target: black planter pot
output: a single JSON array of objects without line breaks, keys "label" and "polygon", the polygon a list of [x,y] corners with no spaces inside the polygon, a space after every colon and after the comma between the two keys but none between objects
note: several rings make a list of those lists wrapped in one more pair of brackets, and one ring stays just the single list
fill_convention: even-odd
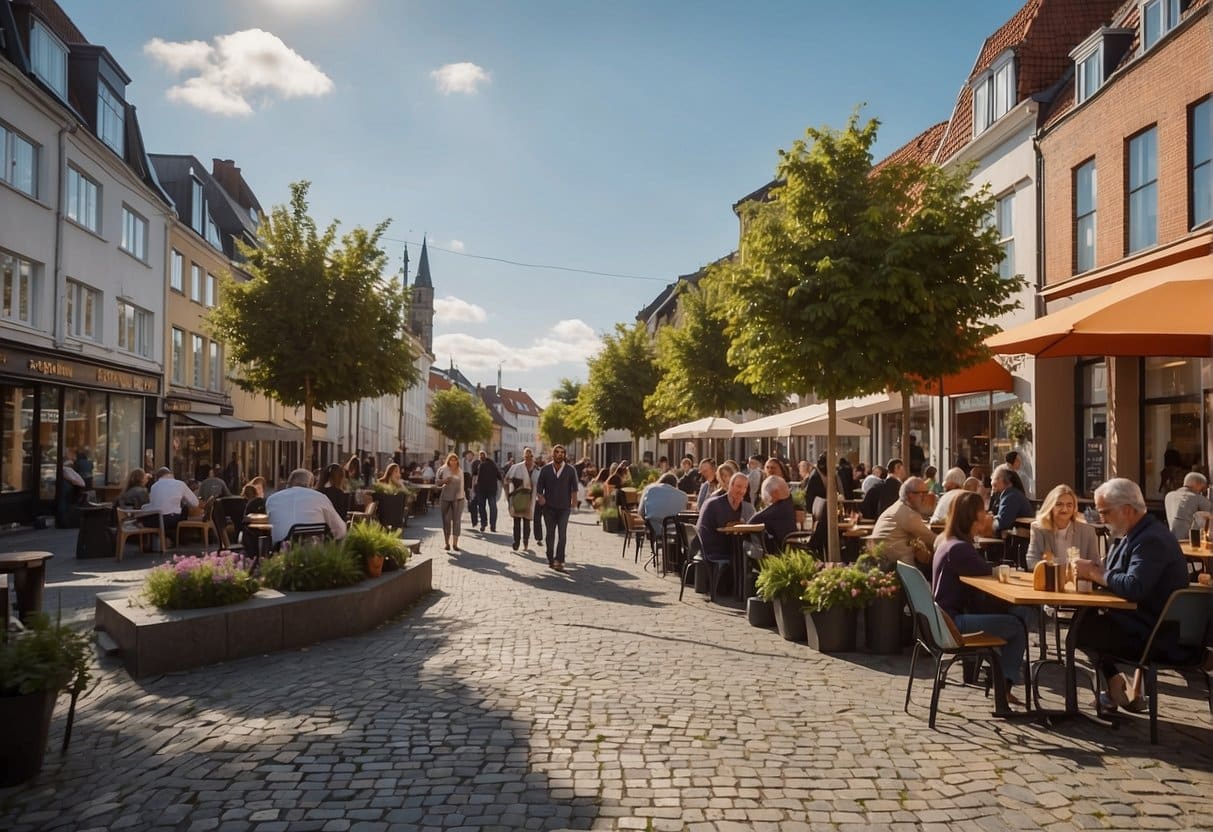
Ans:
[{"label": "black planter pot", "polygon": [[622,527],[621,520],[617,517],[607,517],[602,520],[602,525],[605,532],[612,533],[617,533],[622,531]]},{"label": "black planter pot", "polygon": [[6,738],[0,745],[0,786],[10,786],[25,782],[38,774],[42,766],[57,692],[44,692],[21,696],[0,696],[0,724],[5,726]]},{"label": "black planter pot", "polygon": [[891,598],[878,598],[864,609],[865,629],[865,644],[868,652],[880,654],[899,654],[902,648],[902,611],[905,602],[900,591]]},{"label": "black planter pot", "polygon": [[805,617],[799,599],[784,600],[777,598],[772,601],[774,608],[776,625],[779,633],[785,640],[796,642],[802,642],[806,641]]},{"label": "black planter pot", "polygon": [[807,641],[810,647],[824,653],[855,651],[858,631],[858,609],[845,609],[841,607],[833,607],[823,612],[805,612],[802,617],[805,622]]},{"label": "black planter pot", "polygon": [[772,602],[767,601],[758,596],[752,596],[747,599],[747,619],[751,626],[770,629],[769,628],[776,626],[775,616]]}]

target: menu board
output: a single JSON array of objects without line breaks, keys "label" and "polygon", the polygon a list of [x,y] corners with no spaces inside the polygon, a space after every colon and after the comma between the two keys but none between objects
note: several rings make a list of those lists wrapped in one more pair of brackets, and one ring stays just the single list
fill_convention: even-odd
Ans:
[{"label": "menu board", "polygon": [[1083,466],[1085,487],[1084,492],[1091,495],[1097,487],[1102,484],[1105,478],[1106,464],[1105,437],[1095,437],[1086,439],[1084,445],[1084,462]]}]

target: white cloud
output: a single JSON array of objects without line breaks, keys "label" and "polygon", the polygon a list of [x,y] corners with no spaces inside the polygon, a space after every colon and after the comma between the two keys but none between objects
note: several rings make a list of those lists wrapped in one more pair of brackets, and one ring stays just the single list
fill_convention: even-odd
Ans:
[{"label": "white cloud", "polygon": [[568,319],[557,322],[544,336],[535,339],[529,346],[511,347],[494,338],[480,338],[464,333],[445,334],[434,337],[434,354],[440,357],[440,364],[450,356],[460,368],[469,371],[495,369],[501,361],[510,369],[525,371],[567,363],[582,364],[601,348],[601,340],[586,323],[578,319]]},{"label": "white cloud", "polygon": [[453,251],[458,252],[463,252],[465,249],[465,245],[463,241],[456,239],[452,239],[449,244],[449,248]]},{"label": "white cloud", "polygon": [[435,70],[431,71],[430,76],[435,79],[439,91],[448,95],[454,93],[476,94],[479,85],[491,82],[491,75],[483,68],[471,62],[459,62],[445,65]]},{"label": "white cloud", "polygon": [[275,35],[260,29],[249,29],[215,37],[212,45],[201,41],[169,42],[156,37],[144,45],[144,52],[174,74],[197,73],[167,90],[168,98],[205,111],[225,116],[250,115],[254,108],[248,97],[260,94],[265,100],[274,94],[289,98],[325,95],[334,89],[333,82],[315,65],[298,54]]},{"label": "white cloud", "polygon": [[477,305],[452,296],[449,296],[434,300],[435,320],[439,322],[484,322],[488,315],[485,309]]}]

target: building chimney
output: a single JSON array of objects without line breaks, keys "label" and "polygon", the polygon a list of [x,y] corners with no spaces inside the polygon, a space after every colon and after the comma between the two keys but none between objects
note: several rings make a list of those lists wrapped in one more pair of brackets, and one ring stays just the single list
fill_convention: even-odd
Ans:
[{"label": "building chimney", "polygon": [[213,159],[212,176],[225,191],[236,201],[244,207],[249,207],[243,204],[246,200],[242,199],[241,186],[242,179],[240,169],[235,165],[234,160]]}]

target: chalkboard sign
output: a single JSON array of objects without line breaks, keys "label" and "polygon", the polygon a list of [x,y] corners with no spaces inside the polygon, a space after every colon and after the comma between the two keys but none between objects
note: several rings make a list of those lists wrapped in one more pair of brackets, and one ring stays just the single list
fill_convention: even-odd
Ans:
[{"label": "chalkboard sign", "polygon": [[1085,439],[1084,450],[1084,465],[1085,493],[1092,494],[1097,487],[1102,484],[1105,478],[1106,463],[1105,444],[1106,440],[1102,436]]}]

